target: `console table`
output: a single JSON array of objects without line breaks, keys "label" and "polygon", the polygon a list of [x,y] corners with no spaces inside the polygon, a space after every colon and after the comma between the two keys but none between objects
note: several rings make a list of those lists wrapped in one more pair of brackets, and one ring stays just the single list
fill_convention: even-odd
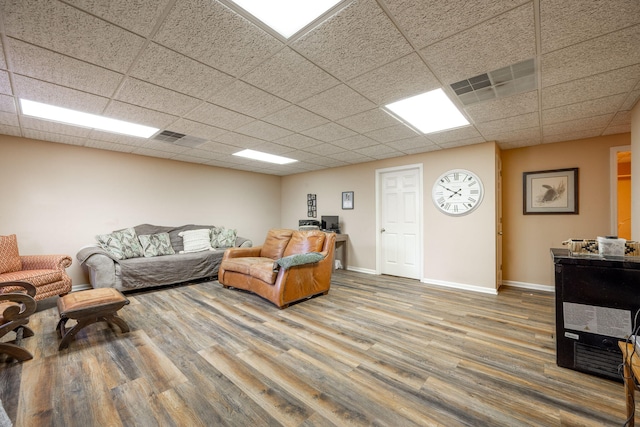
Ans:
[{"label": "console table", "polygon": [[336,238],[335,243],[336,244],[335,257],[336,260],[341,260],[342,268],[346,270],[347,268],[347,252],[348,234],[336,234]]}]

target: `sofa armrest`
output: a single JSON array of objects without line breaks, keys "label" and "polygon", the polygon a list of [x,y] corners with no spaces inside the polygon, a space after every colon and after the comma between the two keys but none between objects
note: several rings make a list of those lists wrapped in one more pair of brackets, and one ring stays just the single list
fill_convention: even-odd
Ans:
[{"label": "sofa armrest", "polygon": [[117,261],[105,251],[101,248],[97,247],[88,247],[80,250],[76,256],[85,270],[87,270],[91,285],[95,288],[104,287],[116,287],[116,265]]},{"label": "sofa armrest", "polygon": [[234,258],[249,257],[259,257],[261,252],[262,246],[258,246],[254,247],[238,247],[230,248],[226,249],[223,257],[223,261],[226,259]]},{"label": "sofa armrest", "polygon": [[22,263],[22,270],[39,270],[43,269],[58,270],[63,270],[72,265],[72,258],[67,255],[61,255],[57,254],[55,255],[26,255],[20,256]]}]

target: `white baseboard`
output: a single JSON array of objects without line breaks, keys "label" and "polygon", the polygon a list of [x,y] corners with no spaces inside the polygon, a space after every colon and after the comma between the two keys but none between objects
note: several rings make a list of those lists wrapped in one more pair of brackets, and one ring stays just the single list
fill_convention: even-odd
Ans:
[{"label": "white baseboard", "polygon": [[498,293],[497,289],[493,289],[479,286],[460,283],[452,282],[438,280],[432,279],[424,278],[420,280],[422,283],[451,288],[483,293],[497,295]]},{"label": "white baseboard", "polygon": [[545,285],[533,283],[514,281],[509,281],[503,280],[503,286],[507,286],[516,288],[527,289],[555,293],[555,288],[552,286]]},{"label": "white baseboard", "polygon": [[358,272],[362,273],[375,275],[376,273],[376,271],[374,270],[357,267],[348,266],[346,270],[351,271]]}]

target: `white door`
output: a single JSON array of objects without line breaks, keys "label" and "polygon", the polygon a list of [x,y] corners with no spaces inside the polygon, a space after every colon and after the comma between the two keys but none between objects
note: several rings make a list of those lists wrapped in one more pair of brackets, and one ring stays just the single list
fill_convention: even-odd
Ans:
[{"label": "white door", "polygon": [[420,221],[422,206],[421,175],[419,168],[412,167],[408,169],[382,171],[379,175],[379,196],[380,204],[379,219],[380,229],[379,248],[380,272],[384,274],[419,279],[421,274],[421,225]]}]

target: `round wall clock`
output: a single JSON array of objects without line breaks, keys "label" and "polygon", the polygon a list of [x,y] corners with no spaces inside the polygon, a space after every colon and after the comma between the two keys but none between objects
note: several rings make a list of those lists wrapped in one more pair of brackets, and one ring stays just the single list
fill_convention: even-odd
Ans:
[{"label": "round wall clock", "polygon": [[435,182],[432,189],[432,200],[436,207],[445,214],[455,216],[460,216],[468,214],[477,208],[482,201],[484,191],[482,183],[478,176],[472,172],[462,169],[453,169],[442,174]]}]

